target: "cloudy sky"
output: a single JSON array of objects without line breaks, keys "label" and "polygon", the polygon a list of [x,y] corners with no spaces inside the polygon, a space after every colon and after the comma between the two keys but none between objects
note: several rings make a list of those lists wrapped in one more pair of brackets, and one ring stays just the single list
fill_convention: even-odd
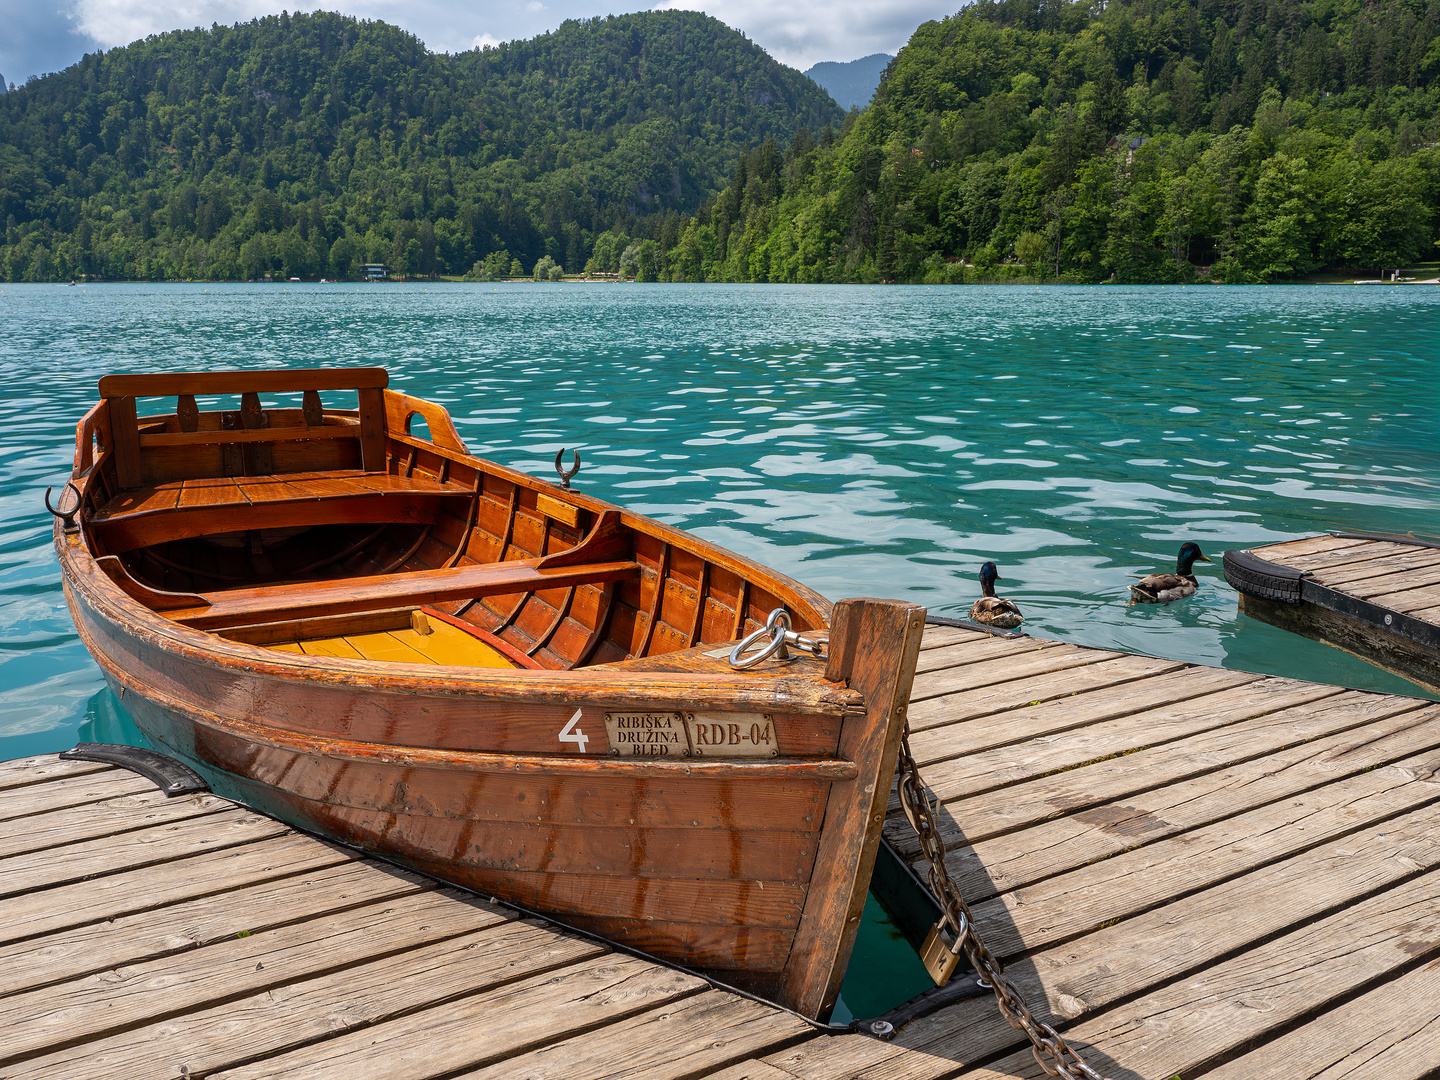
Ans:
[{"label": "cloudy sky", "polygon": [[[951,14],[960,7],[960,0],[790,0],[785,5],[763,0],[506,0],[502,3],[468,4],[447,0],[328,0],[289,2],[290,11],[325,9],[396,24],[416,34],[434,51],[460,51],[488,43],[531,37],[553,29],[566,19],[642,10],[651,7],[702,10],[744,33],[779,60],[802,70],[822,60],[846,61],[877,52],[895,53],[921,22]],[[122,45],[154,33],[215,23],[228,24],[279,12],[285,0],[0,0],[0,75],[12,83],[72,65],[86,52]]]}]

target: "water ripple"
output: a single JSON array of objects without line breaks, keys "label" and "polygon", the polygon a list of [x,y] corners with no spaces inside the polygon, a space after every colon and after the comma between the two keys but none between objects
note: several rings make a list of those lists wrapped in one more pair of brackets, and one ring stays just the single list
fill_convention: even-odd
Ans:
[{"label": "water ripple", "polygon": [[1210,553],[1334,529],[1440,532],[1440,290],[1327,288],[928,288],[453,285],[442,286],[0,286],[0,418],[8,435],[0,449],[0,688],[0,759],[64,747],[114,714],[64,609],[41,492],[64,481],[77,423],[107,371],[384,363],[398,388],[445,403],[474,451],[545,476],[562,444],[582,451],[581,488],[696,532],[792,574],[832,596],[875,594],[909,597],[950,615],[969,609],[979,563],[993,557],[1035,632],[1107,647],[1393,690],[1400,682],[1325,648],[1236,616],[1235,596],[1211,566],[1197,598],[1169,609],[1126,608],[1128,576],[1171,565],[1180,541],[1194,538]]}]

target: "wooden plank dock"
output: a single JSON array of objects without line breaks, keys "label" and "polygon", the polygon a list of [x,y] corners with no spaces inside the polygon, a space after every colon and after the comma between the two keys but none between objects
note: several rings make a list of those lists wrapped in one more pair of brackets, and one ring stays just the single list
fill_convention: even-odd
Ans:
[{"label": "wooden plank dock", "polygon": [[[914,753],[943,806],[949,867],[974,909],[981,935],[1041,1016],[1051,1019],[1111,1079],[1435,1077],[1440,1037],[1440,704],[1042,641],[930,627],[909,707]],[[0,763],[0,1078],[485,1078],[708,1077],[760,1080],[1040,1077],[1041,1071],[989,998],[968,999],[906,1027],[893,1042],[819,1032],[798,1017],[293,830],[208,794],[166,799],[139,777],[105,765],[40,758]],[[919,852],[893,804],[886,833],[912,861]]]},{"label": "wooden plank dock", "polygon": [[1403,537],[1336,533],[1225,554],[1225,577],[1239,591],[1239,610],[1246,615],[1336,647],[1440,694],[1440,541]]}]

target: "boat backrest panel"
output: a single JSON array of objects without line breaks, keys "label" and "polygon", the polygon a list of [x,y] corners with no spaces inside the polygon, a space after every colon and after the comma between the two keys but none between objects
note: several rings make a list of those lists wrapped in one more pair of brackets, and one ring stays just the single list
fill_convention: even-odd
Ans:
[{"label": "boat backrest panel", "polygon": [[[386,469],[387,408],[384,396],[389,377],[385,369],[375,367],[110,375],[99,380],[100,395],[106,402],[118,487],[126,491],[169,476],[153,467],[162,455],[218,453],[217,476],[256,476],[277,473],[273,444],[336,440],[359,440],[359,464],[367,471],[380,472]],[[139,424],[136,398],[175,398],[175,412],[164,425]],[[358,399],[358,411],[351,415],[326,414],[320,391],[355,391]],[[241,404],[239,411],[200,414],[195,396],[240,394]],[[259,393],[300,393],[300,409],[263,409],[259,400]]]}]

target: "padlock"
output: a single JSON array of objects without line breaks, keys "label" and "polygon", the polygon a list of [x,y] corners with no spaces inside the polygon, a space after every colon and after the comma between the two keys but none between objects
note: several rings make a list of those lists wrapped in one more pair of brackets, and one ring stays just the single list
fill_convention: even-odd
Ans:
[{"label": "padlock", "polygon": [[957,937],[952,941],[946,939],[945,929],[947,921],[942,919],[932,927],[921,949],[920,958],[937,987],[946,985],[960,961],[963,949],[963,936]]}]

